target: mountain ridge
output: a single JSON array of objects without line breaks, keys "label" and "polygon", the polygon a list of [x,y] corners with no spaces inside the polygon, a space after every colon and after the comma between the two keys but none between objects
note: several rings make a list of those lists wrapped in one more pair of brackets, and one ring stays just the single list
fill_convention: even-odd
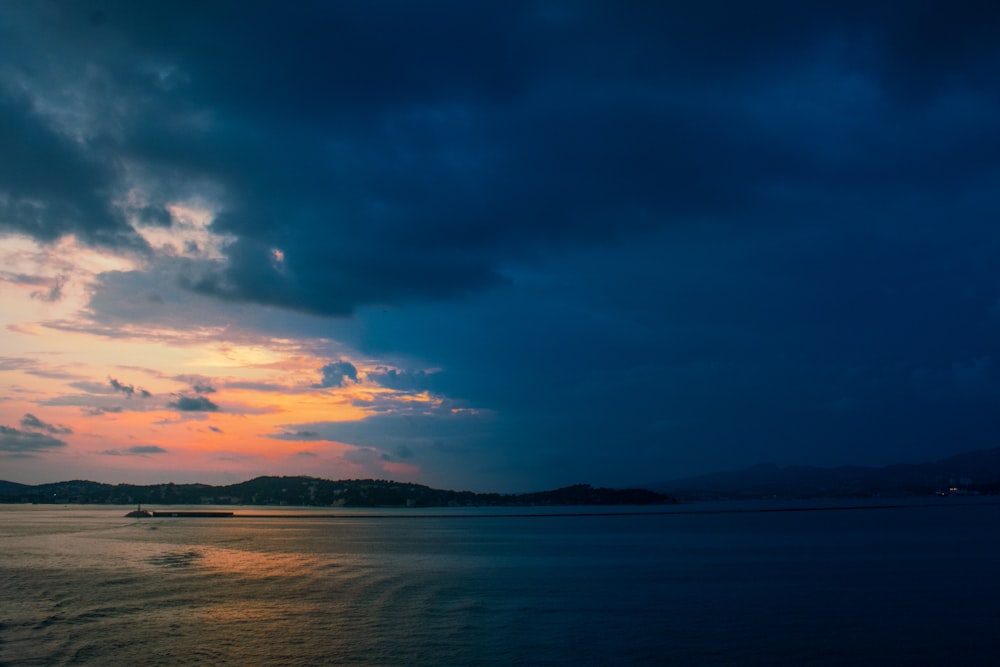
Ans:
[{"label": "mountain ridge", "polygon": [[371,479],[331,480],[306,476],[264,476],[229,485],[187,484],[115,485],[84,480],[75,480],[35,485],[0,480],[0,503],[35,503],[273,505],[355,507],[531,506],[546,505],[645,505],[704,499],[854,497],[931,495],[937,493],[1000,494],[1000,447],[965,452],[931,462],[894,464],[883,466],[779,466],[773,463],[763,463],[744,468],[639,485],[635,488],[617,489],[578,484],[547,491],[515,494],[485,493],[436,489],[420,484]]},{"label": "mountain ridge", "polygon": [[78,504],[229,505],[283,505],[337,507],[433,507],[456,506],[628,505],[668,504],[675,501],[670,496],[645,489],[611,489],[579,484],[546,491],[517,494],[481,493],[436,489],[418,484],[370,479],[337,481],[305,476],[280,477],[263,476],[235,484],[221,486],[170,483],[149,485],[109,484],[80,480],[31,485],[0,481],[0,503]]},{"label": "mountain ridge", "polygon": [[644,484],[643,488],[670,494],[683,499],[784,497],[791,498],[824,497],[859,497],[879,495],[929,495],[939,492],[993,494],[1000,493],[1000,447],[965,452],[931,462],[890,464],[885,466],[840,466],[836,467],[796,466],[781,467],[773,463],[763,463],[741,469]]}]

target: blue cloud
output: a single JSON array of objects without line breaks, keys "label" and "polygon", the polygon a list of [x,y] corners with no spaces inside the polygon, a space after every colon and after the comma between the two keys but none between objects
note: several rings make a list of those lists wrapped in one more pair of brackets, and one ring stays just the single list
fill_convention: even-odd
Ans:
[{"label": "blue cloud", "polygon": [[142,456],[163,454],[169,451],[157,445],[141,445],[118,449],[103,450],[102,454],[116,456]]},{"label": "blue cloud", "polygon": [[191,396],[179,395],[177,399],[168,403],[168,407],[184,412],[214,412],[220,410],[219,406],[204,396]]},{"label": "blue cloud", "polygon": [[349,381],[355,383],[359,382],[357,368],[351,363],[347,361],[339,361],[327,364],[319,369],[322,376],[320,383],[314,386],[319,388],[338,387],[346,386]]},{"label": "blue cloud", "polygon": [[0,425],[0,452],[15,455],[30,455],[40,451],[63,448],[67,443],[62,440],[47,434],[21,430],[14,428]]},{"label": "blue cloud", "polygon": [[26,429],[45,432],[51,434],[72,434],[73,430],[68,427],[60,425],[55,425],[44,422],[32,414],[28,413],[22,417],[20,425]]}]

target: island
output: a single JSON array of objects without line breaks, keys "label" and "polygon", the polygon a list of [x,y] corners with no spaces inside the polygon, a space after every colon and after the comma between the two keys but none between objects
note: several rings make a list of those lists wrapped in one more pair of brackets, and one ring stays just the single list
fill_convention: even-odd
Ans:
[{"label": "island", "polygon": [[[444,490],[417,484],[373,479],[333,480],[304,476],[285,477],[263,476],[233,485],[215,486],[200,484],[156,484],[152,485],[110,484],[79,480],[36,485],[29,485],[0,481],[0,503],[139,505],[133,516],[154,516],[160,513],[143,511],[140,504],[171,505],[237,505],[327,507],[502,507],[644,505],[672,504],[676,501],[672,496],[642,488],[616,489],[579,484],[546,491],[513,494]],[[178,512],[162,512],[164,516]]]}]

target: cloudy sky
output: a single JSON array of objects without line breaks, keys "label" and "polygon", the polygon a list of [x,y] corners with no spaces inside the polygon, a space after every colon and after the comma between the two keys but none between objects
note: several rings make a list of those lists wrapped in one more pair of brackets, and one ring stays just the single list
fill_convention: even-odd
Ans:
[{"label": "cloudy sky", "polygon": [[759,463],[835,465],[917,462],[1000,443],[1000,4],[983,1],[592,2],[585,0],[298,2],[10,1],[0,14],[0,479],[31,483],[80,478],[109,482],[233,482],[264,474],[391,478],[451,488],[521,492],[575,483],[630,485]]}]

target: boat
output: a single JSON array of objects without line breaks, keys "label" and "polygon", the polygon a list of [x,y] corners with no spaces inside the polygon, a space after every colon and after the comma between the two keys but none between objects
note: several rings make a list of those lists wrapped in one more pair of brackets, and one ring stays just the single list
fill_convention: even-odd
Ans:
[{"label": "boat", "polygon": [[233,517],[235,512],[229,511],[191,510],[175,510],[155,511],[143,510],[140,503],[136,509],[126,514],[126,518],[206,518]]},{"label": "boat", "polygon": [[141,503],[139,503],[136,510],[130,512],[125,515],[126,518],[144,518],[153,516],[153,514],[146,510],[142,510]]}]

